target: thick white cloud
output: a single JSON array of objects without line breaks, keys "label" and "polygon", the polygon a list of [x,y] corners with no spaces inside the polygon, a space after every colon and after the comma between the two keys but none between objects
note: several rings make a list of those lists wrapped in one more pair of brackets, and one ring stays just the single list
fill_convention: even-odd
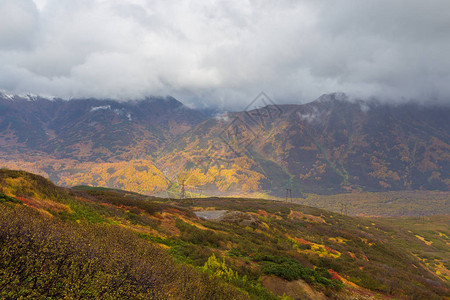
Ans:
[{"label": "thick white cloud", "polygon": [[358,97],[374,96],[393,101],[414,99],[420,101],[449,101],[450,94],[450,2],[446,0],[405,0],[263,1],[227,0],[219,1],[127,0],[0,0],[0,88],[14,92],[53,95],[66,98],[75,97],[110,97],[124,100],[152,95],[172,95],[187,103],[198,106],[222,106],[228,108],[242,108],[261,91],[265,91],[279,103],[309,101],[324,93],[339,91]]},{"label": "thick white cloud", "polygon": [[32,47],[39,29],[38,20],[38,12],[32,1],[22,0],[0,0],[0,50],[23,50]]}]

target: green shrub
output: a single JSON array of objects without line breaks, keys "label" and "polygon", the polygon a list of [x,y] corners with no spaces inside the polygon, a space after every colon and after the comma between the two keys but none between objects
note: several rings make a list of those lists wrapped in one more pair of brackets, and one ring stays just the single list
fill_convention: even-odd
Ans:
[{"label": "green shrub", "polygon": [[224,259],[220,260],[216,258],[216,257],[213,253],[208,259],[204,265],[203,268],[205,271],[209,271],[215,276],[222,278],[226,281],[231,281],[235,280],[238,276],[237,273],[227,266]]},{"label": "green shrub", "polygon": [[0,193],[0,203],[10,202],[19,204],[23,203],[21,201],[13,197],[10,197],[2,193]]},{"label": "green shrub", "polygon": [[341,289],[343,286],[342,282],[332,279],[327,269],[321,268],[312,269],[304,267],[298,260],[292,258],[276,256],[269,254],[258,254],[253,257],[254,260],[262,263],[261,269],[263,273],[277,276],[290,281],[300,279],[302,279],[311,284],[316,284],[335,289]]},{"label": "green shrub", "polygon": [[180,235],[181,240],[195,244],[200,245],[208,245],[214,248],[218,248],[221,246],[219,242],[227,240],[223,234],[220,234],[210,230],[204,230],[200,229],[195,226],[186,223],[178,219],[176,223],[177,228],[181,230],[181,237]]},{"label": "green shrub", "polygon": [[246,291],[251,295],[256,297],[260,299],[280,299],[268,291],[262,286],[260,282],[256,282],[248,280],[247,276],[239,276],[239,274],[227,265],[224,259],[220,260],[213,254],[207,261],[203,266],[203,270],[212,274],[213,275],[233,284],[238,287]]},{"label": "green shrub", "polygon": [[213,253],[209,248],[201,245],[183,244],[177,245],[172,245],[172,248],[168,252],[177,259],[184,262],[198,266],[202,266],[206,263],[208,259]]}]

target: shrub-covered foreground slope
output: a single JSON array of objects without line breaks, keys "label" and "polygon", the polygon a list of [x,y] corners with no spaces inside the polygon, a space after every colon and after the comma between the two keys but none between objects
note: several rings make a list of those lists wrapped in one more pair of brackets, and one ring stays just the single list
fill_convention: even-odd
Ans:
[{"label": "shrub-covered foreground slope", "polygon": [[40,176],[18,171],[0,170],[0,298],[73,298],[238,299],[243,298],[276,299],[284,295],[296,299],[318,299],[322,298],[355,299],[379,298],[398,299],[445,299],[449,294],[450,218],[446,216],[418,218],[374,219],[350,217],[310,207],[273,201],[249,199],[217,198],[190,199],[174,202],[168,199],[154,198],[117,190],[82,187],[75,189],[60,189]]},{"label": "shrub-covered foreground slope", "polygon": [[[0,299],[16,299],[20,298],[39,299],[172,299],[248,299],[246,295],[230,285],[200,272],[189,266],[176,263],[163,249],[142,239],[134,232],[110,222],[95,222],[103,219],[95,211],[95,207],[76,202],[74,198],[40,178],[32,175],[9,171],[7,176],[2,172],[0,189],[9,194],[13,190],[19,200],[39,210],[16,204],[17,200],[6,198],[0,206]],[[66,217],[79,222],[63,222],[60,217]],[[32,187],[29,191],[23,187]]]}]

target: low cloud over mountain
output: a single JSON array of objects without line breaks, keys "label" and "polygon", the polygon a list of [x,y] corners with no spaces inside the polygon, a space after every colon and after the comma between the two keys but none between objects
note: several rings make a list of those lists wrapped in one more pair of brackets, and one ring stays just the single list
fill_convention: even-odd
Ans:
[{"label": "low cloud over mountain", "polygon": [[450,2],[443,0],[429,2],[419,1],[277,1],[191,1],[185,2],[169,1],[63,0],[2,0],[0,7],[0,88],[15,93],[29,92],[66,98],[77,97],[92,97],[125,99],[142,98],[148,95],[173,95],[189,105],[199,107],[222,107],[240,110],[263,89],[279,103],[306,102],[328,92],[342,91],[354,97],[376,97],[390,101],[410,100],[447,102],[450,97],[450,58]]}]

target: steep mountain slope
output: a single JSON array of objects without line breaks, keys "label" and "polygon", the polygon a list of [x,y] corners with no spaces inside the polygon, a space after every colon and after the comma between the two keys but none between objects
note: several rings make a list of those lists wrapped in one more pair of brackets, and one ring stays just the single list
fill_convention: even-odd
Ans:
[{"label": "steep mountain slope", "polygon": [[372,102],[349,102],[341,95],[327,95],[307,105],[269,106],[252,111],[228,114],[228,121],[210,120],[203,122],[162,156],[168,167],[177,166],[174,173],[186,172],[181,178],[189,178],[188,183],[195,185],[199,183],[214,183],[219,190],[239,189],[244,190],[267,190],[282,196],[286,188],[292,189],[297,197],[303,192],[327,193],[340,191],[426,189],[437,189],[448,190],[450,182],[448,176],[450,168],[450,126],[448,120],[450,107],[426,107],[414,104],[393,106]]},{"label": "steep mountain slope", "polygon": [[344,190],[364,188],[371,190],[391,189],[395,190],[408,189],[443,189],[448,188],[450,126],[448,120],[450,110],[436,107],[423,107],[411,104],[407,105],[391,106],[373,103],[351,103],[330,94],[302,107],[287,116],[289,120],[282,131],[278,129],[274,139],[281,142],[272,146],[265,143],[257,145],[264,152],[263,156],[268,157],[272,153],[282,153],[281,157],[290,175],[295,176],[299,186],[306,190],[314,186],[318,189],[325,187]]},{"label": "steep mountain slope", "polygon": [[[448,216],[429,217],[425,223],[421,218],[383,219],[354,218],[302,205],[253,199],[219,198],[188,199],[176,201],[145,196],[129,192],[84,186],[73,189],[58,188],[44,178],[24,172],[0,170],[0,284],[0,297],[77,297],[81,298],[104,297],[124,298],[129,297],[163,299],[172,294],[174,298],[201,299],[276,299],[284,294],[300,299],[401,299],[405,298],[426,299],[442,299],[449,295],[450,270],[448,265],[450,228]],[[174,262],[169,255],[179,262]]]},{"label": "steep mountain slope", "polygon": [[39,98],[0,95],[0,165],[37,172],[65,186],[87,184],[129,189],[144,193],[154,193],[167,190],[180,198],[182,187],[191,193],[230,194],[266,193],[283,197],[288,188],[296,198],[307,192],[326,194],[353,191],[419,190],[450,190],[450,123],[448,119],[450,107],[413,104],[388,105],[376,102],[350,101],[343,94],[330,94],[304,105],[268,105],[243,112],[230,113],[216,118],[210,118],[197,111],[187,108],[173,98],[151,98],[140,101],[121,103],[108,100],[85,99],[68,101]]},{"label": "steep mountain slope", "polygon": [[[173,98],[149,98],[139,101],[123,103],[109,100],[85,99],[66,101],[60,99],[26,98],[16,96],[11,99],[0,96],[0,127],[2,152],[11,153],[18,152],[39,151],[57,158],[75,158],[81,161],[94,161],[99,158],[104,161],[114,157],[128,156],[131,151],[142,158],[157,150],[165,141],[175,138],[180,134],[205,118],[200,112],[189,109]],[[139,151],[132,150],[139,146]]]}]

